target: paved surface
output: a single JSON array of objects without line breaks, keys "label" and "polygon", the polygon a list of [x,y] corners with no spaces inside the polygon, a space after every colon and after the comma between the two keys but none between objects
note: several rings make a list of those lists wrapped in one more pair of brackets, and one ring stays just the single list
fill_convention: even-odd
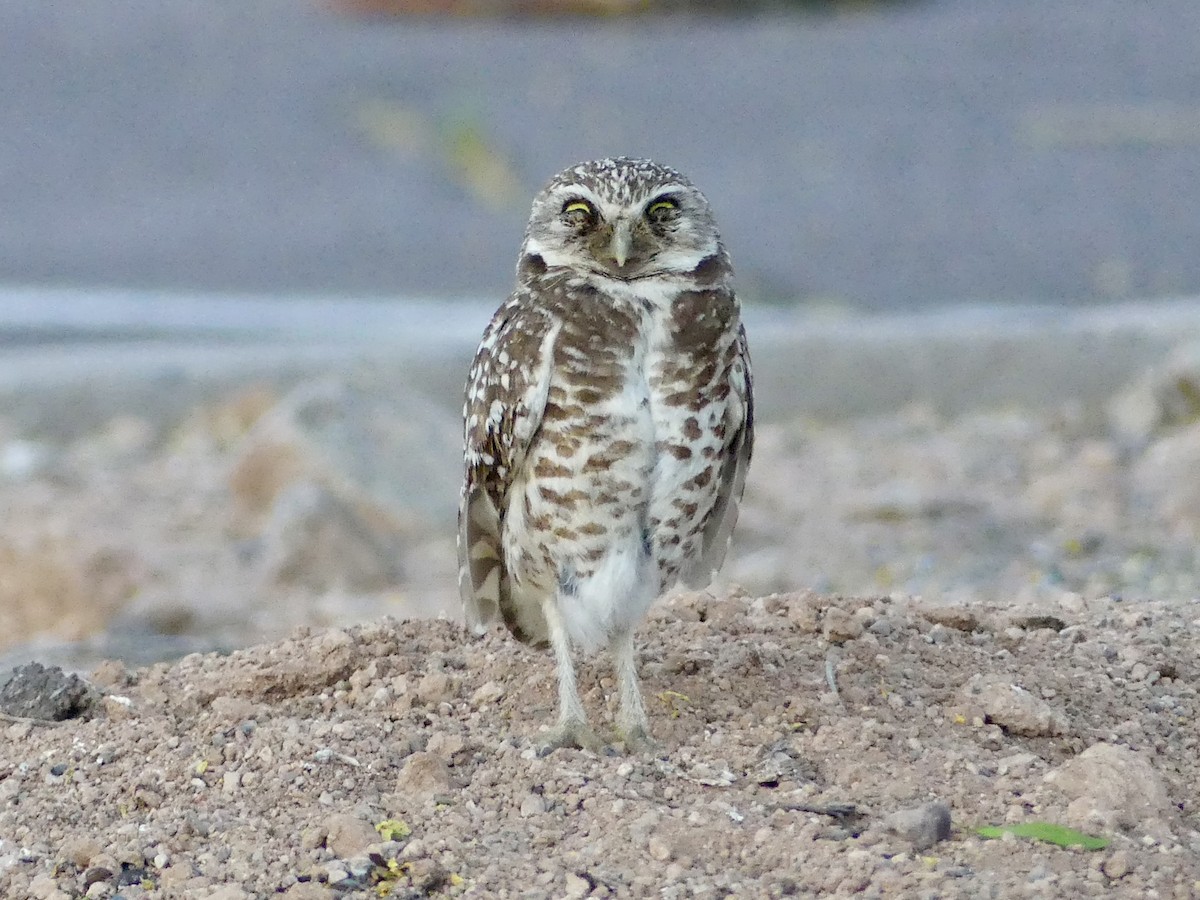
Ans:
[{"label": "paved surface", "polygon": [[1200,4],[1193,0],[1026,0],[901,3],[849,15],[741,20],[644,19],[607,22],[360,20],[334,16],[313,0],[108,0],[104,3],[4,3],[0,12],[0,282],[244,291],[498,296],[507,290],[530,194],[551,172],[578,159],[619,152],[653,155],[692,174],[716,205],[748,295],[896,309],[960,302],[1047,301],[1064,303],[1200,292]]},{"label": "paved surface", "polygon": [[[430,400],[452,418],[460,415],[464,374],[494,305],[491,301],[416,301],[160,294],[124,291],[0,290],[0,411],[4,425],[59,442],[74,439],[127,412],[167,421],[200,402],[255,380],[286,383],[318,373],[364,369]],[[745,314],[754,362],[757,416],[764,422],[801,419],[839,420],[886,414],[917,402],[947,416],[999,407],[1039,410],[1070,408],[1071,414],[1102,430],[1107,401],[1149,367],[1157,366],[1181,344],[1200,342],[1200,302],[1184,299],[1130,302],[1088,307],[954,307],[933,311],[834,317],[801,308],[748,307]]]}]

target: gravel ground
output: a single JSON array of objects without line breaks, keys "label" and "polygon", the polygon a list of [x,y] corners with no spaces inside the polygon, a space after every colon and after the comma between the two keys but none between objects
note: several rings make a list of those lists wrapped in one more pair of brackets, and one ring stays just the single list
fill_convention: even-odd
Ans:
[{"label": "gravel ground", "polygon": [[[1193,787],[1199,781],[1196,605],[1075,600],[1037,609],[928,606],[898,598],[786,594],[758,598],[692,592],[660,605],[642,631],[642,668],[658,753],[535,752],[538,731],[555,713],[552,662],[496,632],[476,641],[451,622],[379,622],[346,630],[300,631],[281,643],[134,670],[108,662],[92,678],[103,695],[89,717],[51,725],[13,720],[0,738],[0,894],[11,897],[206,897],[627,896],[1193,897],[1200,888],[1200,825]],[[1094,853],[1021,839],[984,840],[974,828],[1033,821],[1072,825],[1111,842]],[[611,719],[613,682],[607,663],[583,668],[584,701],[596,718]]]}]

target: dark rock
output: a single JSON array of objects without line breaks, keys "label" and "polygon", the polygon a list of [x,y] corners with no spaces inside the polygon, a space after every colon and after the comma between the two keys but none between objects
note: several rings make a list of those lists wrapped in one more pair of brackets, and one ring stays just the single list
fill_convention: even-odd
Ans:
[{"label": "dark rock", "polygon": [[98,692],[75,674],[68,675],[58,666],[47,669],[41,663],[32,662],[14,669],[8,681],[0,690],[0,711],[10,715],[49,721],[59,721],[86,716],[91,713],[99,699]]}]

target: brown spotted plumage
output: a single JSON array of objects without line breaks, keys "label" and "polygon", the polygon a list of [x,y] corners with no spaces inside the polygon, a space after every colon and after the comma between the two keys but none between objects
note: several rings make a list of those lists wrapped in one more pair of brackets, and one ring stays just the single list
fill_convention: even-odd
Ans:
[{"label": "brown spotted plumage", "polygon": [[637,680],[632,637],[652,600],[678,582],[702,587],[721,564],[731,535],[751,453],[753,414],[750,362],[730,265],[706,199],[681,174],[646,160],[611,159],[581,164],[559,174],[535,198],[518,266],[518,287],[488,325],[468,377],[465,408],[465,476],[459,522],[460,585],[468,620],[479,627],[499,617],[520,641],[553,647],[558,665],[560,717],[547,746],[596,744],[577,693],[571,649],[608,645],[614,654],[620,693],[618,726],[627,745],[648,741],[646,716]]}]

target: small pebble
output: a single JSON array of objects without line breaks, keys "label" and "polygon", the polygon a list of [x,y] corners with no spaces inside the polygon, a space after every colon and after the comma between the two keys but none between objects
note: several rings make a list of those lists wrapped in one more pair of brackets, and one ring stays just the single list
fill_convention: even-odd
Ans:
[{"label": "small pebble", "polygon": [[655,835],[650,837],[647,846],[648,852],[652,859],[661,862],[665,862],[671,859],[674,854],[672,849],[668,843],[659,836]]},{"label": "small pebble", "polygon": [[903,839],[911,843],[916,850],[923,851],[948,838],[951,832],[951,813],[949,807],[940,802],[930,802],[918,807],[898,810],[887,816],[883,821],[883,826]]},{"label": "small pebble", "polygon": [[587,879],[575,873],[568,873],[565,879],[565,893],[568,898],[582,898],[588,896],[592,890],[592,885]]},{"label": "small pebble", "polygon": [[520,814],[524,817],[536,816],[546,812],[547,806],[545,798],[541,795],[530,793],[523,800],[520,806]]},{"label": "small pebble", "polygon": [[1131,862],[1128,853],[1124,850],[1117,850],[1110,855],[1101,865],[1101,869],[1106,876],[1111,879],[1119,879],[1124,877],[1131,871]]},{"label": "small pebble", "polygon": [[339,858],[345,859],[364,852],[366,848],[379,840],[379,835],[371,823],[355,815],[349,814],[336,814],[328,817],[325,824],[327,831],[325,842],[326,847]]},{"label": "small pebble", "polygon": [[822,620],[822,632],[824,637],[832,643],[844,643],[855,639],[861,636],[864,630],[864,622],[859,618],[855,617],[838,607],[832,606],[825,610]]}]

